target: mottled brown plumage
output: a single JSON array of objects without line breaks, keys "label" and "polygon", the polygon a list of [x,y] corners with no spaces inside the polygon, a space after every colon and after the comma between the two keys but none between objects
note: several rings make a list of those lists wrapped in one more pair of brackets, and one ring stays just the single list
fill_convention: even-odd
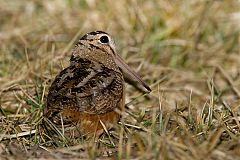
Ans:
[{"label": "mottled brown plumage", "polygon": [[118,113],[116,113],[114,109],[123,110],[125,97],[124,82],[122,71],[122,69],[125,70],[149,90],[151,89],[121,60],[121,58],[116,54],[114,42],[107,33],[100,31],[94,31],[96,32],[91,32],[83,36],[76,45],[72,52],[72,56],[70,60],[70,65],[58,74],[49,89],[45,111],[45,116],[52,122],[57,125],[70,126],[74,126],[77,132],[83,135],[90,135],[94,133],[101,133],[103,130],[103,124],[108,128],[109,128],[118,121],[120,117]]}]

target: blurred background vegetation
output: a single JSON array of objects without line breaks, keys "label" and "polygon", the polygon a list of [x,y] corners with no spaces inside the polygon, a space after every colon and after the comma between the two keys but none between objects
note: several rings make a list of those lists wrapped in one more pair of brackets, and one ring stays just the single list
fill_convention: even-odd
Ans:
[{"label": "blurred background vegetation", "polygon": [[[70,148],[67,152],[69,157],[93,158],[106,156],[122,158],[137,158],[150,159],[154,158],[177,159],[235,159],[240,157],[240,143],[239,139],[240,127],[240,38],[239,34],[240,22],[240,0],[234,0],[147,0],[124,0],[118,1],[104,0],[100,1],[94,0],[0,0],[0,120],[0,154],[5,158],[22,154],[26,154],[30,157],[50,156],[56,158],[55,151],[60,158],[67,151],[46,149],[46,143],[39,140],[38,126],[48,88],[52,80],[61,69],[67,66],[73,45],[84,33],[95,30],[104,30],[114,37],[118,52],[129,65],[133,68],[151,85],[153,92],[148,95],[144,95],[131,85],[127,85],[127,103],[126,116],[122,117],[122,122],[113,134],[113,140],[100,139],[101,144],[90,149],[81,141],[81,146],[76,150]],[[16,138],[16,134],[26,134]],[[33,136],[30,131],[37,131]],[[55,145],[49,147],[59,149]],[[34,151],[35,146],[41,147]],[[38,150],[41,154],[34,155]],[[77,140],[75,144],[80,144]]]}]

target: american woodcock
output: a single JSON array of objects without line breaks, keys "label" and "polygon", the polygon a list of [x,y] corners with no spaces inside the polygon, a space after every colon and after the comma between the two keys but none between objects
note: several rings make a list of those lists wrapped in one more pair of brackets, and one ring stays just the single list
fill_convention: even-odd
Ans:
[{"label": "american woodcock", "polygon": [[94,133],[101,133],[104,125],[108,129],[110,128],[119,121],[120,115],[116,112],[116,108],[121,111],[124,109],[125,101],[125,89],[124,85],[123,70],[139,82],[149,91],[152,91],[147,84],[126,64],[123,61],[116,52],[114,42],[110,35],[102,31],[94,31],[86,34],[79,40],[72,52],[72,55],[70,61],[70,65],[59,73],[56,77],[51,86],[48,93],[45,111],[45,117],[55,124],[64,126],[71,125],[75,126],[78,133],[74,134],[91,135]]}]

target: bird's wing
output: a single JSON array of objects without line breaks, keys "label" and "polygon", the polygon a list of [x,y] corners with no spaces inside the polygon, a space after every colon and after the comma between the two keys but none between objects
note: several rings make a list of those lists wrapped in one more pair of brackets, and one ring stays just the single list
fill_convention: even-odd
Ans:
[{"label": "bird's wing", "polygon": [[86,59],[79,58],[73,63],[67,68],[60,72],[58,76],[57,76],[49,89],[49,92],[47,100],[47,109],[55,108],[64,109],[68,108],[72,110],[92,114],[102,114],[112,110],[116,107],[119,101],[121,100],[123,92],[123,78],[121,73],[112,70],[105,67],[101,64],[90,61]]}]

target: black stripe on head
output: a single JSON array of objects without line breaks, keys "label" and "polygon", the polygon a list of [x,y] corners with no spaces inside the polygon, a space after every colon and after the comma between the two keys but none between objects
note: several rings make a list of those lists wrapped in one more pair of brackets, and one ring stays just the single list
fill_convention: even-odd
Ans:
[{"label": "black stripe on head", "polygon": [[107,35],[109,34],[103,31],[94,31],[87,34],[92,35],[103,34],[107,34]]},{"label": "black stripe on head", "polygon": [[84,35],[80,40],[86,40],[88,35],[94,35],[92,36],[99,34],[107,34],[107,35],[109,34],[103,31],[92,31],[94,32],[90,32]]}]

